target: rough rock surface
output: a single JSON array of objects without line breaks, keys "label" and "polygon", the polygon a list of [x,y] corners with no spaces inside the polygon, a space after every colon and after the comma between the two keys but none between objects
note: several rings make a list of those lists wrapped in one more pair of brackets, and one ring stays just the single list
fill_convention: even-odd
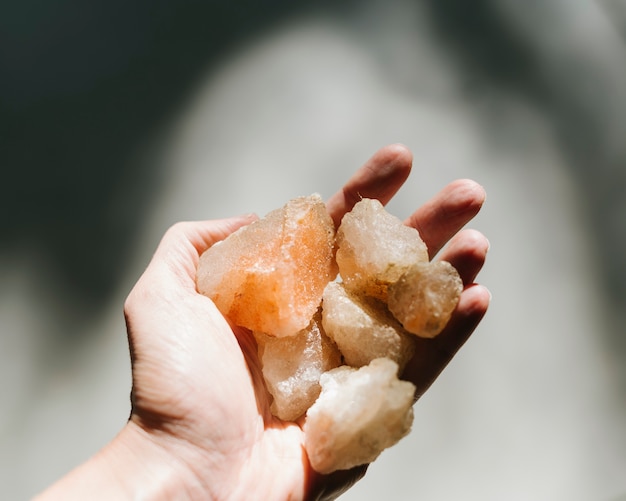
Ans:
[{"label": "rough rock surface", "polygon": [[414,353],[414,336],[404,330],[402,326],[391,314],[384,303],[374,298],[359,296],[349,293],[341,283],[331,282],[327,286],[323,296],[323,304],[322,321],[326,334],[334,340],[343,355],[346,364],[353,367],[360,367],[368,364],[374,359],[384,357],[389,358],[398,364],[400,372]]},{"label": "rough rock surface", "polygon": [[318,312],[307,328],[299,331],[296,335],[278,338],[260,333],[255,333],[259,349],[259,356],[267,389],[273,397],[271,408],[272,414],[284,420],[294,421],[304,414],[317,398],[321,390],[319,380],[322,373],[341,365],[341,355],[337,347],[324,333],[321,321],[321,316]]},{"label": "rough rock surface", "polygon": [[336,257],[340,273],[346,286],[350,290],[386,301],[388,286],[398,280],[401,275],[415,263],[428,261],[428,252],[425,244],[416,229],[404,225],[400,219],[386,211],[378,200],[365,198],[358,202],[351,211],[344,216],[337,232],[337,253]]},{"label": "rough rock surface", "polygon": [[449,263],[445,261],[436,261],[429,263],[419,263],[403,274],[398,281],[389,287],[388,304],[389,309],[408,331],[421,337],[432,338],[439,334],[448,322],[457,304],[463,288],[462,281],[456,269]]},{"label": "rough rock surface", "polygon": [[308,412],[304,427],[306,448],[312,467],[320,473],[329,473],[336,470],[349,468],[374,461],[384,449],[395,444],[410,431],[413,419],[412,407],[415,387],[411,382],[397,380],[397,364],[386,358],[374,359],[370,364],[359,369],[343,366],[323,374],[321,380],[322,392]]},{"label": "rough rock surface", "polygon": [[334,259],[334,225],[319,194],[293,199],[281,208],[271,212],[263,218],[240,229],[204,252],[200,259],[197,276],[198,291],[212,299],[221,312],[237,325],[256,331],[278,336],[292,335],[306,327],[317,310],[326,284],[336,276],[337,268]]}]

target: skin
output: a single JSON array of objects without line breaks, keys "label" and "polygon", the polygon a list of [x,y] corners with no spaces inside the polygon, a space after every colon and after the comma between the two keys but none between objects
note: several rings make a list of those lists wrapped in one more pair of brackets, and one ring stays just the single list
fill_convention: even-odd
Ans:
[{"label": "skin", "polygon": [[[41,494],[38,500],[75,499],[286,500],[334,499],[365,474],[366,466],[322,476],[311,469],[303,445],[302,423],[287,423],[270,416],[268,396],[264,388],[254,340],[248,331],[230,325],[209,299],[197,293],[195,286],[196,265],[202,252],[240,227],[253,221],[257,216],[250,215],[221,220],[178,223],[167,231],[146,271],[130,293],[124,306],[133,372],[132,409],[128,423],[108,446]],[[416,358],[409,365],[404,376],[417,385],[416,399],[424,393],[477,326],[487,309],[491,297],[487,289],[473,282],[484,262],[489,245],[482,233],[461,229],[477,214],[485,199],[484,189],[470,179],[452,182],[412,214],[405,223],[419,229],[432,256],[450,261],[459,271],[465,287],[456,310],[446,329],[435,340],[424,340]],[[361,197],[378,198],[384,205],[391,199],[411,172],[412,155],[403,145],[390,145],[378,151],[326,204],[336,225]]]}]

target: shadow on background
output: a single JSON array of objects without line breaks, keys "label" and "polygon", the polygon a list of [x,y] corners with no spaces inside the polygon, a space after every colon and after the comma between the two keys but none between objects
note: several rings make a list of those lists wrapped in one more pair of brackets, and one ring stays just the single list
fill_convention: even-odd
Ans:
[{"label": "shadow on background", "polygon": [[[159,184],[159,158],[153,158],[159,135],[208,67],[255,34],[305,8],[306,4],[278,1],[262,2],[168,1],[96,2],[7,2],[0,7],[0,127],[3,174],[2,217],[3,252],[19,252],[23,246],[35,247],[58,272],[70,309],[88,314],[104,300],[119,279],[139,225]],[[80,330],[63,330],[68,335],[79,335]]]},{"label": "shadow on background", "polygon": [[[587,220],[606,293],[605,299],[613,316],[608,322],[612,328],[604,332],[611,351],[616,351],[620,360],[626,360],[626,337],[624,333],[626,290],[626,267],[622,264],[626,253],[626,142],[622,137],[626,120],[626,98],[624,74],[626,47],[624,43],[626,3],[611,1],[600,2],[616,25],[604,27],[603,32],[584,29],[586,20],[593,22],[586,12],[590,7],[584,2],[575,2],[559,9],[555,2],[530,2],[517,6],[518,10],[505,8],[516,3],[503,0],[480,0],[472,3],[459,0],[428,0],[441,41],[462,66],[467,79],[468,92],[474,96],[487,95],[503,90],[517,94],[535,109],[539,110],[555,131],[566,163],[583,199],[579,201]],[[494,134],[498,134],[498,119],[487,108],[483,123]],[[622,37],[616,45],[622,50],[606,53],[602,38],[618,37]],[[621,393],[626,395],[626,364],[618,364]],[[563,34],[563,26],[568,24],[568,16],[572,27]]]},{"label": "shadow on background", "polygon": [[[159,186],[159,159],[154,157],[159,135],[208,68],[256,35],[307,11],[327,11],[349,16],[351,2],[225,2],[173,1],[147,2],[56,2],[5,2],[0,8],[0,125],[3,184],[2,251],[17,252],[24,246],[36,248],[57,270],[72,311],[93,312],[117,283],[138,226]],[[581,56],[563,61],[551,73],[544,69],[552,61],[503,15],[500,1],[428,0],[428,4],[441,41],[462,65],[468,95],[474,100],[499,89],[517,93],[542,110],[557,129],[572,174],[588,199],[581,201],[587,208],[608,295],[617,312],[626,298],[626,267],[621,265],[626,248],[624,185],[626,175],[624,147],[615,143],[616,127],[625,121],[624,104],[617,102],[610,73]],[[626,353],[620,321],[610,341],[622,354]],[[486,113],[484,125],[497,131],[498,123]],[[62,330],[67,335],[79,334],[80,329]]]}]

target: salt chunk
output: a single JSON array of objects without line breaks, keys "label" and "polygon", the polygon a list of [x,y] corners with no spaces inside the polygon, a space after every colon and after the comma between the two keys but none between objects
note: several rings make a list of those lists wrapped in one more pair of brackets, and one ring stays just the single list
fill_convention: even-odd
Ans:
[{"label": "salt chunk", "polygon": [[413,383],[397,379],[397,364],[386,358],[374,359],[370,364],[359,369],[342,366],[323,374],[320,381],[323,390],[318,399],[308,410],[304,426],[305,446],[312,468],[322,474],[349,468],[374,461],[383,450],[393,445],[410,432],[413,419],[412,406],[415,388]]},{"label": "salt chunk", "polygon": [[376,358],[387,357],[397,363],[401,371],[413,355],[415,338],[404,330],[400,324],[391,314],[384,303],[376,299],[349,293],[342,284],[335,282],[329,282],[324,292],[322,306],[322,323],[327,334],[334,340],[342,354],[346,364],[355,367],[367,365]]},{"label": "salt chunk", "polygon": [[304,414],[317,398],[321,390],[319,380],[322,373],[339,366],[341,362],[341,355],[337,347],[324,333],[321,323],[321,314],[316,314],[308,327],[291,336],[279,338],[254,332],[259,348],[259,357],[267,389],[273,397],[271,408],[272,414],[284,420],[294,421]]},{"label": "salt chunk", "polygon": [[334,225],[319,194],[293,199],[281,208],[271,212],[263,218],[241,228],[204,252],[200,259],[197,275],[197,285],[199,292],[211,298],[221,312],[237,325],[275,336],[293,335],[307,326],[319,306],[324,288],[338,274],[334,258]]},{"label": "salt chunk", "polygon": [[364,198],[356,204],[352,210],[344,216],[337,232],[337,253],[336,257],[340,273],[348,289],[386,301],[388,286],[398,280],[400,276],[416,262],[428,262],[428,251],[417,230],[403,224],[400,219],[387,212],[378,200]]},{"label": "salt chunk", "polygon": [[388,304],[389,309],[400,322],[406,330],[421,337],[430,338],[434,337],[440,333],[448,322],[459,300],[463,287],[462,281],[456,269],[449,263],[445,261],[436,261],[429,263],[419,263],[403,274],[397,282],[389,287]]}]

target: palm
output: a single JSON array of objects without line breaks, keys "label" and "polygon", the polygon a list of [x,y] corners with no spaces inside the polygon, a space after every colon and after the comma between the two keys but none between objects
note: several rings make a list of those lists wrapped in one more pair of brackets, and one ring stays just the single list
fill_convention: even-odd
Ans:
[{"label": "palm", "polygon": [[[272,417],[253,338],[248,331],[230,326],[211,301],[195,292],[195,272],[199,254],[251,219],[240,218],[202,223],[182,223],[172,228],[164,238],[150,266],[129,297],[125,306],[133,366],[133,409],[132,420],[159,439],[177,459],[187,463],[214,497],[249,498],[247,489],[253,489],[262,498],[316,498],[324,492],[337,492],[364,473],[365,467],[324,477],[316,474],[310,468],[303,446],[303,433],[299,424],[287,423]],[[425,390],[472,331],[486,310],[488,299],[485,290],[470,286],[483,263],[487,247],[486,239],[476,232],[457,232],[479,209],[484,194],[472,182],[461,182],[448,187],[411,216],[407,223],[419,229],[433,255],[454,235],[442,256],[456,266],[467,286],[449,328],[426,350],[423,359],[408,367],[407,376],[417,385],[419,395]],[[379,151],[328,203],[328,209],[336,224],[361,196],[377,198],[386,203],[403,183],[410,171],[410,156],[404,148],[393,146]]]}]

